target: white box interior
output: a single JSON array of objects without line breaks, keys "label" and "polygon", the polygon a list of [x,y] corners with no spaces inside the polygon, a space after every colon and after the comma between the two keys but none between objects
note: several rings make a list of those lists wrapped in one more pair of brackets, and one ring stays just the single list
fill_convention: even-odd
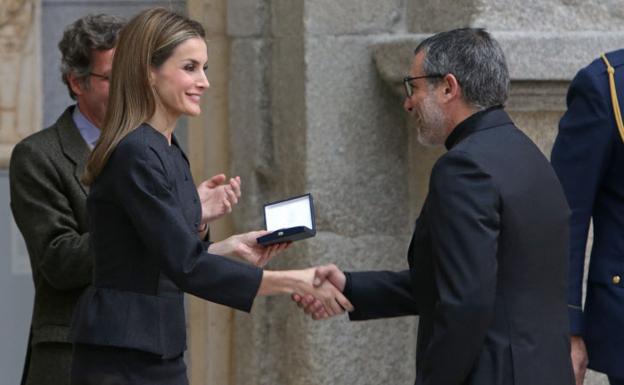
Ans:
[{"label": "white box interior", "polygon": [[265,206],[265,215],[267,230],[270,231],[299,226],[304,226],[310,229],[313,229],[312,222],[312,213],[308,195],[301,197]]}]

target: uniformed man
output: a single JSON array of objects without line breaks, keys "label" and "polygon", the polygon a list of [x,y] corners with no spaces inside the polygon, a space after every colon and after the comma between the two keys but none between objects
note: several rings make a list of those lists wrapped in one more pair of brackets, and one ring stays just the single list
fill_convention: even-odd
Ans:
[{"label": "uniformed man", "polygon": [[[624,332],[624,286],[622,280],[624,273],[624,127],[619,106],[623,102],[624,72],[624,49],[605,54],[579,71],[571,83],[567,97],[568,109],[561,120],[551,159],[563,187],[572,212],[570,227],[570,271],[568,304],[571,323],[571,353],[577,385],[582,385],[587,367],[607,374],[611,385],[624,385]],[[590,223],[593,219],[594,232],[593,243],[589,265],[587,292],[583,306],[582,290],[585,267],[585,253]]]}]

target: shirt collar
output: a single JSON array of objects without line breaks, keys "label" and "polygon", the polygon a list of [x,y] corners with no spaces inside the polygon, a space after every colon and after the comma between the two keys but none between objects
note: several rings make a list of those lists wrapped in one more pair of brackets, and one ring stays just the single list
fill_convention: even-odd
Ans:
[{"label": "shirt collar", "polygon": [[484,110],[479,111],[473,114],[458,124],[448,136],[445,142],[445,146],[447,150],[449,150],[462,139],[473,130],[478,127],[483,117],[488,114],[492,111],[496,110],[500,110],[504,107],[501,105],[495,105],[497,106],[490,107]]},{"label": "shirt collar", "polygon": [[100,136],[100,129],[91,122],[81,113],[78,105],[76,105],[73,112],[72,117],[75,124],[78,129],[80,134],[91,150],[95,145]]}]

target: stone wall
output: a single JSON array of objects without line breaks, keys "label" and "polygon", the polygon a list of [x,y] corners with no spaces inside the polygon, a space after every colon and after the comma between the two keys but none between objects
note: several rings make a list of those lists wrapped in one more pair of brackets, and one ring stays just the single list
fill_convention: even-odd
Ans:
[{"label": "stone wall", "polygon": [[[512,94],[507,108],[516,121],[548,156],[552,146],[558,121],[565,109],[565,91],[576,71],[604,51],[618,48],[624,40],[624,11],[616,9],[617,0],[590,2],[574,0],[509,0],[432,1],[314,0],[230,0],[227,7],[231,42],[230,118],[233,172],[242,174],[246,193],[234,220],[239,231],[262,227],[262,203],[311,191],[315,200],[318,234],[315,238],[298,243],[268,266],[273,269],[298,268],[332,261],[344,269],[404,269],[405,257],[412,226],[425,195],[431,166],[443,150],[424,148],[416,143],[413,128],[401,108],[400,79],[407,73],[414,46],[430,33],[462,26],[486,27],[501,43],[507,56],[512,78]],[[288,298],[257,299],[251,315],[235,314],[233,384],[409,384],[413,380],[417,318],[351,323],[344,317],[316,323],[301,315]],[[591,374],[586,384],[603,384],[606,379]]]},{"label": "stone wall", "polygon": [[[232,37],[231,54],[230,119],[233,158],[232,171],[242,175],[245,185],[245,200],[239,207],[236,223],[239,231],[262,226],[262,205],[269,201],[308,192],[314,196],[318,234],[315,238],[295,244],[292,249],[269,264],[272,269],[299,268],[333,261],[345,269],[398,269],[405,266],[405,256],[414,217],[409,215],[406,129],[399,101],[378,75],[372,56],[372,45],[382,35],[403,32],[402,1],[369,2],[353,1],[258,1],[253,3],[242,1],[229,1],[229,31]],[[350,324],[345,317],[317,323],[306,319],[286,297],[256,300],[252,315],[236,314],[234,384],[342,384],[410,383],[414,378],[415,318],[408,318]]]}]

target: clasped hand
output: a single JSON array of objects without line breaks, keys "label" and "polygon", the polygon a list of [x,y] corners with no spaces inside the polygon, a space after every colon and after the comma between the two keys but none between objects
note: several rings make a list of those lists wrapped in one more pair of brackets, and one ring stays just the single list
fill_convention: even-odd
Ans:
[{"label": "clasped hand", "polygon": [[[349,311],[353,311],[353,307],[343,294],[346,283],[346,276],[335,264],[330,264],[309,269],[314,272],[313,285],[317,292],[296,292],[292,294],[291,298],[306,314],[310,315],[312,319],[317,320],[324,319],[336,315],[343,314],[345,310]],[[326,296],[324,295],[328,293],[337,294],[337,299],[332,302],[340,304],[340,309],[331,306],[331,301],[328,305]]]},{"label": "clasped hand", "polygon": [[314,283],[316,268],[309,268],[300,270],[276,271],[265,270],[259,290],[257,294],[266,296],[284,294],[288,293],[294,297],[301,298],[310,298],[310,312],[313,309],[315,319],[325,318],[331,316],[342,314],[346,311],[353,311],[353,306],[337,287],[330,282],[326,281]]}]

